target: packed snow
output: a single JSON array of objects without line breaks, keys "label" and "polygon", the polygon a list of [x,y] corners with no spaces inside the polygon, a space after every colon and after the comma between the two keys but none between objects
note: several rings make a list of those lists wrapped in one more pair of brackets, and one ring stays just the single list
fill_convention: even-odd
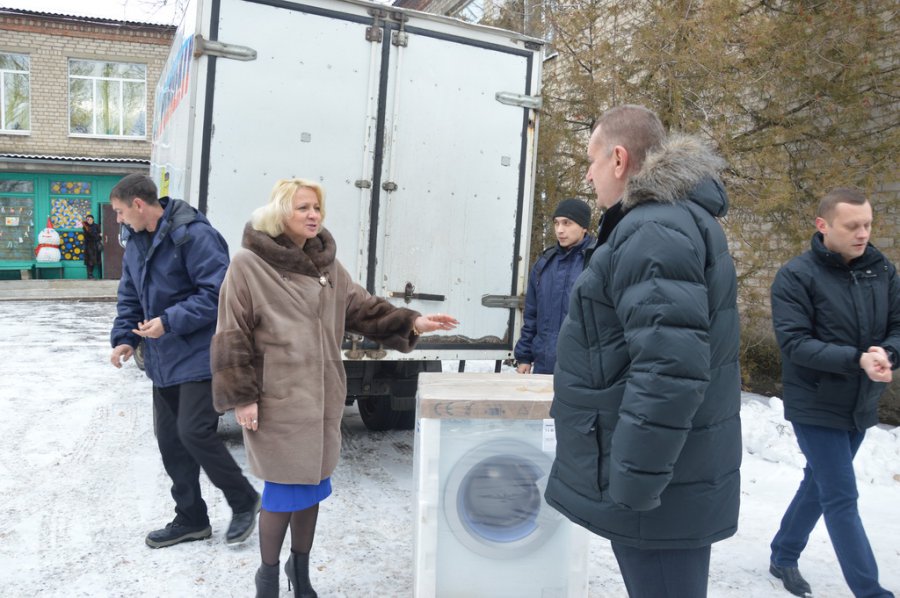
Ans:
[{"label": "packed snow", "polygon": [[[223,496],[203,477],[203,489],[213,526],[212,539],[153,550],[144,545],[144,535],[172,519],[173,506],[152,431],[150,383],[131,361],[120,371],[109,365],[108,333],[115,309],[113,303],[0,302],[0,411],[6,424],[0,454],[0,594],[7,596],[160,596],[252,596],[258,551],[256,531],[246,543],[229,547],[223,539],[231,514]],[[321,597],[411,597],[413,585],[413,431],[367,432],[354,406],[346,408],[342,460],[333,477],[334,495],[322,504],[312,559],[312,581]],[[711,597],[790,596],[767,572],[770,540],[801,477],[802,458],[778,400],[745,393],[742,412],[744,444],[740,528],[736,536],[713,546],[709,593]],[[882,585],[899,594],[900,586],[900,429],[881,426],[871,429],[856,459],[861,513],[880,567]],[[823,523],[819,522],[799,565],[817,597],[844,598],[849,596]],[[593,598],[626,596],[608,541],[592,536],[589,549],[589,596]],[[225,438],[238,463],[247,468],[239,430],[226,426]],[[469,362],[468,371],[493,371],[493,362]],[[444,364],[447,371],[456,371],[456,362]],[[282,575],[282,596],[290,596]],[[263,482],[250,478],[260,490]]]}]

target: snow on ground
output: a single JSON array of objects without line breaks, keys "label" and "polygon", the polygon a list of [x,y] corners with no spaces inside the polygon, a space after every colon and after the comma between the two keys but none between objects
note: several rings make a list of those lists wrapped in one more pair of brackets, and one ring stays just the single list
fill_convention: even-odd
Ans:
[{"label": "snow on ground", "polygon": [[[5,423],[0,454],[0,593],[4,596],[160,596],[253,596],[253,574],[258,564],[257,535],[237,547],[225,545],[223,538],[231,513],[221,494],[203,477],[203,490],[214,528],[212,539],[153,551],[144,545],[144,535],[173,517],[168,480],[161,465],[152,430],[150,383],[130,362],[122,371],[109,366],[108,330],[115,310],[112,303],[0,302],[0,413]],[[366,432],[354,407],[345,410],[343,458],[333,478],[335,494],[322,505],[313,557],[313,582],[321,597],[411,597],[413,580],[412,487],[413,431]],[[789,427],[783,419],[780,400],[746,394],[742,411],[745,450],[740,528],[737,535],[712,547],[710,597],[789,596],[767,572],[768,544],[801,477],[802,458]],[[881,427],[870,430],[857,458],[861,512],[887,588],[900,594],[900,429]],[[849,598],[824,526],[820,521],[800,564],[817,597]],[[626,596],[608,542],[592,536],[589,556],[590,598]],[[238,430],[229,431],[227,444],[242,467],[247,465]],[[470,370],[492,371],[493,362],[468,363]],[[282,575],[282,596],[289,595]],[[455,372],[455,362],[444,367]]]}]

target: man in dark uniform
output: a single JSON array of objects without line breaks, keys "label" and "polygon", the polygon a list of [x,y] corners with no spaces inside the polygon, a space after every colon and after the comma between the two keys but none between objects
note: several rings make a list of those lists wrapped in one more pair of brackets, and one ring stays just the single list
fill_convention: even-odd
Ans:
[{"label": "man in dark uniform", "polygon": [[99,225],[94,222],[94,218],[91,214],[87,214],[83,220],[84,250],[83,256],[87,272],[87,279],[94,279],[94,268],[97,267],[99,276],[100,272],[101,234]]}]

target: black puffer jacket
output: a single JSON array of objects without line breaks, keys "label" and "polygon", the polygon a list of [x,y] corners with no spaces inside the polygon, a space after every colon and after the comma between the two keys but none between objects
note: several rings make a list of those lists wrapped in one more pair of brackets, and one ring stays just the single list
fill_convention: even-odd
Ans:
[{"label": "black puffer jacket", "polygon": [[717,221],[729,208],[725,192],[716,177],[723,162],[695,137],[673,136],[659,151],[649,154],[642,169],[629,180],[622,203],[626,212],[605,243],[599,247],[573,289],[569,313],[560,333],[551,413],[556,423],[557,452],[545,495],[548,502],[573,521],[615,542],[642,548],[698,548],[735,534],[738,519],[741,457],[739,339],[735,269],[722,228]]},{"label": "black puffer jacket", "polygon": [[772,286],[772,310],[775,333],[782,352],[783,396],[786,419],[793,422],[849,430],[864,430],[876,424],[878,401],[887,384],[871,381],[859,365],[859,357],[871,346],[883,346],[895,355],[900,354],[900,283],[894,266],[874,246],[869,245],[863,255],[848,264],[825,247],[820,233],[815,233],[810,250],[791,260],[780,269]]}]

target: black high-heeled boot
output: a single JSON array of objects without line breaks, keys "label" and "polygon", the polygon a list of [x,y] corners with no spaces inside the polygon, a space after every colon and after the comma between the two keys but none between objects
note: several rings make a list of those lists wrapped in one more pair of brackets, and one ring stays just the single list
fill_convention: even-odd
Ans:
[{"label": "black high-heeled boot", "polygon": [[295,598],[318,598],[317,594],[311,585],[309,577],[309,554],[297,553],[292,551],[290,556],[285,565],[285,572],[288,578],[290,591],[292,584]]},{"label": "black high-heeled boot", "polygon": [[272,566],[262,563],[258,569],[255,576],[256,592],[256,598],[279,598],[279,568],[277,563]]}]

